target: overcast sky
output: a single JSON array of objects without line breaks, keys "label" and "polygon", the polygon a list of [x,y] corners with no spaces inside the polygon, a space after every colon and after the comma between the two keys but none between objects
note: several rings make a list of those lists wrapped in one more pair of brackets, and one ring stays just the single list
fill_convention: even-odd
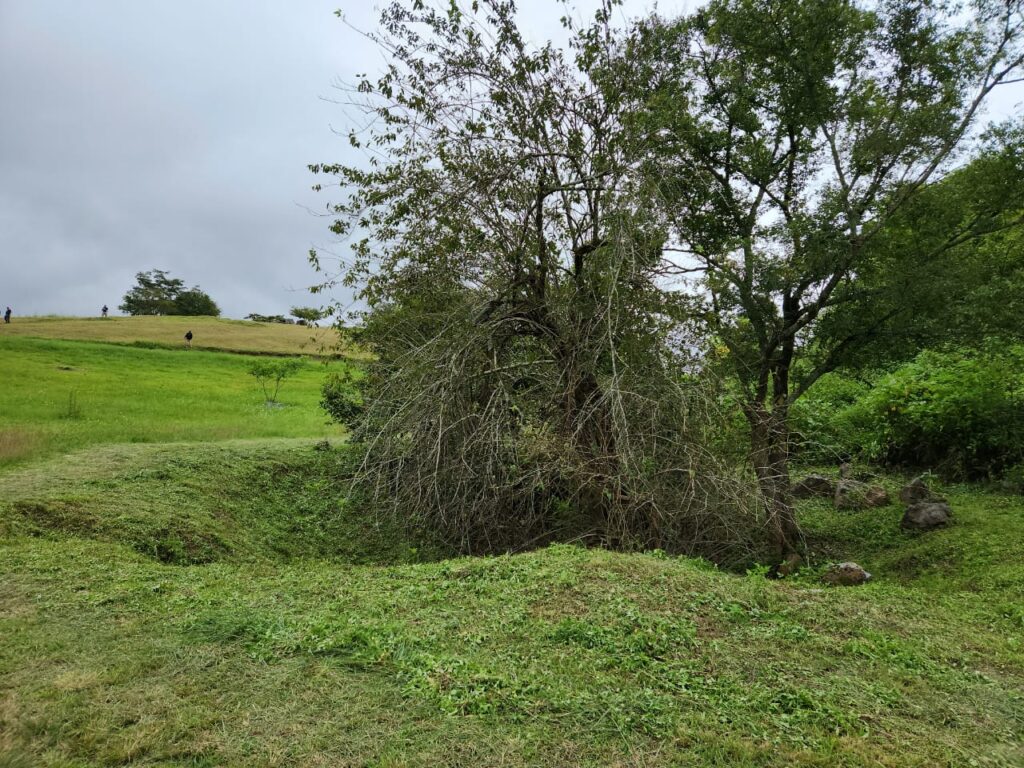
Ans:
[{"label": "overcast sky", "polygon": [[[319,303],[304,290],[317,279],[304,257],[310,247],[331,245],[326,220],[310,212],[323,210],[328,196],[312,192],[308,163],[347,161],[347,142],[331,130],[346,131],[345,114],[329,101],[334,80],[380,67],[380,56],[333,14],[340,8],[358,28],[372,28],[379,3],[351,0],[0,0],[0,306],[10,304],[16,314],[96,314],[104,303],[115,309],[138,271],[160,268],[211,293],[227,316],[286,313],[291,305]],[[561,34],[557,21],[563,10],[554,0],[521,0],[522,22],[536,41]],[[1019,91],[1001,96],[995,114],[1009,115],[1021,100]],[[667,13],[693,9],[694,0],[660,0],[659,9]],[[627,0],[626,10],[632,17],[652,7],[650,0]],[[578,15],[590,15],[598,0],[575,0]]]},{"label": "overcast sky", "polygon": [[[329,101],[334,80],[379,67],[380,57],[333,14],[340,8],[358,28],[372,28],[379,3],[348,0],[92,0],[0,0],[0,305],[11,305],[16,314],[97,314],[104,302],[114,310],[139,271],[160,268],[211,293],[227,316],[286,313],[291,305],[319,303],[304,290],[317,279],[304,257],[311,246],[331,245],[326,220],[309,212],[323,210],[328,196],[312,192],[308,163],[345,161],[348,142],[331,131],[346,129],[345,114]],[[523,18],[537,41],[558,33],[559,6],[552,0],[522,1]],[[576,7],[589,16],[597,0],[577,0]],[[662,1],[662,10],[687,7],[686,0]],[[637,13],[651,4],[633,1]]]}]

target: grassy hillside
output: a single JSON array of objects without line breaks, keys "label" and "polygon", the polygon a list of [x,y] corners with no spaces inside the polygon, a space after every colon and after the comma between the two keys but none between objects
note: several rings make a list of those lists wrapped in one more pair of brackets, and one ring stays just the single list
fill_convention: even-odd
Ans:
[{"label": "grassy hillside", "polygon": [[328,366],[312,360],[298,376],[283,383],[280,408],[267,408],[255,379],[246,372],[252,358],[235,354],[125,347],[112,345],[0,336],[0,357],[3,361],[3,384],[0,388],[0,465],[85,446],[112,443],[194,441],[263,437],[327,436],[339,434],[319,406],[320,388]]},{"label": "grassy hillside", "polygon": [[[198,349],[266,354],[294,354],[315,355],[334,354],[339,340],[337,332],[330,328],[313,328],[275,323],[264,323],[208,317],[163,317],[141,316],[137,317],[86,318],[64,317],[15,317],[12,323],[0,325],[0,338],[15,336],[83,341],[98,341],[125,344],[145,344],[178,349],[183,345],[184,334],[189,330],[194,332],[193,348]],[[350,348],[346,353],[355,354]]]},{"label": "grassy hillside", "polygon": [[[345,492],[354,459],[317,404],[325,365],[312,362],[281,390],[282,407],[266,408],[245,355],[0,336],[4,373],[0,396],[0,768],[39,766],[621,766],[1020,767],[1024,758],[1024,502],[963,487],[947,489],[957,516],[954,527],[917,536],[899,529],[899,507],[840,513],[820,501],[803,504],[812,567],[782,582],[721,572],[705,563],[653,554],[628,555],[561,546],[511,557],[446,559],[440,549],[371,516]],[[826,589],[816,580],[828,560],[856,559],[876,575],[864,588]]]},{"label": "grassy hillside", "polygon": [[[910,541],[918,558],[934,563],[934,573],[921,581],[877,557],[876,581],[859,589],[822,589],[811,574],[788,583],[726,574],[698,562],[650,555],[625,555],[561,546],[518,556],[401,564],[424,554],[330,495],[345,455],[295,441],[277,444],[233,444],[181,455],[169,448],[135,446],[100,452],[98,464],[76,455],[58,472],[55,464],[9,471],[0,487],[0,592],[0,765],[47,766],[150,765],[236,766],[634,765],[639,766],[1019,766],[1024,760],[1024,661],[1021,558],[1024,527],[1019,500],[955,493],[958,526],[917,538],[898,532],[896,509],[874,510],[877,549]],[[981,545],[988,561],[982,574],[971,556],[944,563],[946,553]],[[180,544],[149,546],[171,530],[180,533]],[[995,517],[1006,540],[985,535]]]}]

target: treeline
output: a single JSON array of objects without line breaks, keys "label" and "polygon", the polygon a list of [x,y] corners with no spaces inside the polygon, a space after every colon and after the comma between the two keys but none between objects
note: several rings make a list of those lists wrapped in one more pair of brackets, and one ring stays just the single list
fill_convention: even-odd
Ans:
[{"label": "treeline", "polygon": [[[332,231],[355,244],[342,279],[365,302],[362,339],[377,355],[365,380],[336,382],[335,398],[365,452],[356,487],[365,500],[468,551],[501,550],[566,537],[620,547],[658,547],[727,559],[742,551],[779,562],[798,554],[801,535],[789,492],[792,447],[841,435],[849,450],[854,427],[812,420],[812,393],[911,358],[925,346],[1018,334],[1012,304],[1024,283],[1020,230],[1024,208],[1024,131],[1018,122],[983,126],[984,107],[999,86],[1024,77],[1024,21],[1019,0],[979,0],[969,13],[917,2],[850,3],[845,0],[714,0],[693,14],[673,19],[652,15],[617,28],[618,2],[605,2],[589,25],[566,20],[569,48],[530,45],[518,27],[513,2],[481,0],[465,10],[398,1],[384,9],[376,39],[390,64],[380,77],[361,77],[348,96],[369,118],[348,135],[364,162],[311,166],[341,186]],[[896,462],[894,443],[868,455]]]}]

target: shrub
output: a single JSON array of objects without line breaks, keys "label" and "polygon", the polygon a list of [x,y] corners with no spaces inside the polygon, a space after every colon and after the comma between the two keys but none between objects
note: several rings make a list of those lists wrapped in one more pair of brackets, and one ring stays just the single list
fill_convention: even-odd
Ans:
[{"label": "shrub", "polygon": [[361,383],[363,379],[359,377],[351,370],[346,368],[339,372],[330,373],[323,384],[321,406],[329,413],[333,420],[349,427],[353,426],[363,412],[364,406],[364,400]]},{"label": "shrub", "polygon": [[870,384],[834,373],[822,377],[808,394],[793,405],[791,413],[791,440],[795,454],[807,462],[823,464],[835,462],[853,454],[859,453],[861,436],[849,421],[849,409],[870,391]]},{"label": "shrub", "polygon": [[256,378],[262,389],[267,403],[276,403],[280,388],[284,380],[297,374],[305,365],[304,360],[291,358],[276,360],[261,360],[253,363],[249,370],[250,375]]},{"label": "shrub", "polygon": [[996,475],[1024,458],[1024,347],[989,351],[959,349],[923,351],[910,362],[876,380],[871,388],[855,383],[837,376],[818,395],[800,406],[796,420],[802,437],[817,450],[839,455],[855,452],[865,458],[896,466],[930,468],[950,478],[967,479]]}]

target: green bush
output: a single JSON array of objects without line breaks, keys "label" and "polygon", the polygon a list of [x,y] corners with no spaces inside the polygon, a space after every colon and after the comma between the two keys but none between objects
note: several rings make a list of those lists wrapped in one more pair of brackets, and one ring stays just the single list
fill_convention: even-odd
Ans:
[{"label": "green bush", "polygon": [[330,415],[334,421],[352,427],[364,411],[364,402],[361,383],[364,380],[349,369],[345,369],[339,372],[334,372],[329,374],[323,385],[321,405]]},{"label": "green bush", "polygon": [[277,402],[277,397],[283,381],[296,375],[305,367],[305,361],[301,359],[289,358],[282,359],[269,359],[253,361],[248,372],[256,378],[262,389],[266,402],[272,404]]},{"label": "green bush", "polygon": [[870,391],[870,384],[865,381],[853,379],[834,373],[822,377],[808,394],[795,403],[791,412],[791,441],[795,455],[806,462],[820,464],[834,463],[847,457],[860,453],[860,436],[849,422],[849,409]]},{"label": "green bush", "polygon": [[853,454],[888,465],[932,469],[950,478],[969,479],[995,475],[1024,460],[1024,347],[994,350],[927,350],[891,373],[879,377],[870,388],[835,375],[821,382],[825,386],[793,411],[797,434],[809,443],[835,455]]}]

